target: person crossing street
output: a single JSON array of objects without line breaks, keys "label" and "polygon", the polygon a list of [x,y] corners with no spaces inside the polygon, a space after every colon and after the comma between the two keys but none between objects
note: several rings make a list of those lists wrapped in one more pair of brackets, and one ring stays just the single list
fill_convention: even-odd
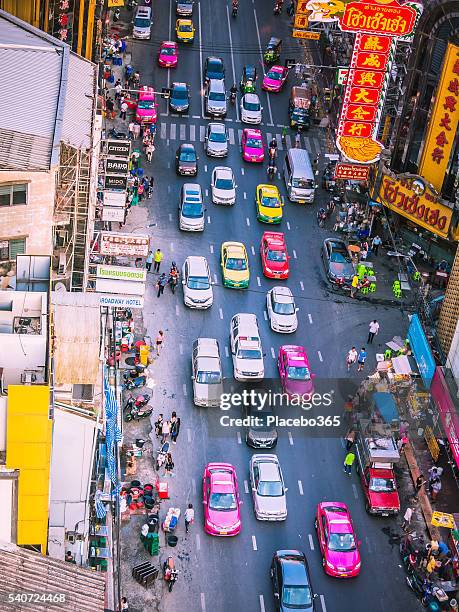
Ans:
[{"label": "person crossing street", "polygon": [[356,457],[355,456],[354,452],[352,450],[347,453],[345,457],[343,469],[346,474],[350,476],[351,476],[352,471],[352,467]]}]

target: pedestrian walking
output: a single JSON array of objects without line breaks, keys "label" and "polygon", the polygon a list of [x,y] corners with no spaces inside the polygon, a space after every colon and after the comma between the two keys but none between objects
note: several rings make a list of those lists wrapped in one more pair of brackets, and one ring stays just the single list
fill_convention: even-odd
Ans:
[{"label": "pedestrian walking", "polygon": [[155,433],[158,438],[162,435],[163,413],[162,415],[162,413],[158,415],[158,418],[156,422],[155,423]]},{"label": "pedestrian walking", "polygon": [[431,497],[433,503],[437,500],[437,497],[440,492],[442,488],[442,486],[441,479],[438,477],[432,482],[431,487]]},{"label": "pedestrian walking", "polygon": [[111,97],[107,97],[106,102],[106,114],[107,114],[109,118],[113,120],[115,115],[114,108],[114,102]]},{"label": "pedestrian walking", "polygon": [[161,433],[161,444],[165,443],[169,437],[170,433],[170,425],[169,421],[165,420],[163,422],[162,420]]},{"label": "pedestrian walking", "polygon": [[118,79],[115,84],[114,88],[115,92],[115,100],[117,100],[119,99],[121,95],[122,87],[121,81],[122,80]]},{"label": "pedestrian walking", "polygon": [[357,360],[358,354],[355,347],[352,347],[348,353],[346,358],[346,362],[348,371],[350,370],[351,365],[355,364]]},{"label": "pedestrian walking", "polygon": [[301,144],[301,137],[300,130],[298,130],[296,135],[295,136],[295,148],[300,148]]},{"label": "pedestrian walking", "polygon": [[161,263],[164,256],[164,255],[159,248],[158,248],[155,253],[154,258],[154,272],[159,272]]},{"label": "pedestrian walking", "polygon": [[287,14],[291,17],[294,15],[295,11],[295,7],[294,0],[290,0],[289,6],[287,8]]},{"label": "pedestrian walking", "polygon": [[137,139],[140,137],[140,133],[141,127],[139,123],[135,122],[134,125],[133,134],[134,132],[134,138]]},{"label": "pedestrian walking", "polygon": [[128,131],[129,139],[131,139],[131,141],[134,137],[134,121],[131,121],[128,126]]},{"label": "pedestrian walking", "polygon": [[157,296],[158,298],[164,293],[164,289],[167,283],[166,273],[162,273],[156,285],[156,287],[158,291]]},{"label": "pedestrian walking", "polygon": [[126,115],[128,108],[127,102],[123,101],[120,108],[120,118],[124,120],[126,120]]},{"label": "pedestrian walking", "polygon": [[363,370],[365,363],[366,358],[367,356],[366,352],[365,347],[362,347],[358,355],[358,366],[357,371],[359,371]]},{"label": "pedestrian walking", "polygon": [[150,272],[153,261],[153,252],[150,250],[146,258],[146,266],[147,272]]},{"label": "pedestrian walking", "polygon": [[376,256],[378,255],[378,251],[380,246],[382,243],[382,241],[378,234],[373,239],[371,245],[372,250]]},{"label": "pedestrian walking", "polygon": [[173,462],[171,453],[168,453],[166,458],[165,467],[165,475],[173,477],[174,475],[173,471],[174,467],[174,462]]},{"label": "pedestrian walking", "polygon": [[139,197],[139,201],[142,201],[144,196],[144,186],[141,182],[141,184],[139,184],[137,191]]},{"label": "pedestrian walking", "polygon": [[156,337],[155,344],[156,342],[156,348],[157,356],[159,356],[162,346],[164,339],[164,332],[161,330],[159,330],[158,334]]},{"label": "pedestrian walking", "polygon": [[122,597],[121,601],[121,605],[120,608],[122,612],[128,612],[129,608],[128,602],[126,597]]},{"label": "pedestrian walking", "polygon": [[171,439],[173,444],[177,444],[176,443],[180,430],[181,419],[177,416],[175,411],[173,411],[171,417]]},{"label": "pedestrian walking", "polygon": [[146,148],[146,153],[147,161],[150,162],[152,161],[152,156],[155,150],[155,148],[152,141],[150,140],[147,145]]},{"label": "pedestrian walking", "polygon": [[418,498],[420,492],[423,488],[427,481],[424,478],[423,474],[421,473],[417,478],[415,482],[415,497]]},{"label": "pedestrian walking", "polygon": [[356,434],[354,430],[353,429],[349,429],[345,436],[346,448],[347,451],[350,451],[355,442],[355,438]]},{"label": "pedestrian walking", "polygon": [[[140,153],[137,149],[132,152],[131,157],[131,161],[133,169],[137,169],[139,165],[140,157]],[[139,187],[138,186],[138,179],[136,178],[134,185],[135,188]]]},{"label": "pedestrian walking", "polygon": [[154,177],[152,176],[150,176],[149,181],[148,193],[147,198],[151,198],[153,191],[154,181]]},{"label": "pedestrian walking", "polygon": [[346,455],[345,457],[343,469],[346,474],[350,476],[352,472],[352,467],[355,460],[355,455],[353,451],[349,451]]},{"label": "pedestrian walking", "polygon": [[371,321],[369,325],[369,331],[368,335],[367,344],[372,344],[373,342],[374,337],[379,333],[379,329],[380,327],[378,322],[375,318],[375,320]]},{"label": "pedestrian walking", "polygon": [[194,509],[192,503],[189,503],[184,515],[186,533],[188,533],[189,529],[189,525],[194,523]]},{"label": "pedestrian walking", "polygon": [[409,527],[411,522],[413,513],[413,509],[410,507],[408,507],[405,512],[401,526],[402,529],[405,530]]},{"label": "pedestrian walking", "polygon": [[355,295],[357,291],[359,288],[359,278],[357,274],[355,274],[352,279],[351,285],[351,289],[350,296],[355,299]]}]

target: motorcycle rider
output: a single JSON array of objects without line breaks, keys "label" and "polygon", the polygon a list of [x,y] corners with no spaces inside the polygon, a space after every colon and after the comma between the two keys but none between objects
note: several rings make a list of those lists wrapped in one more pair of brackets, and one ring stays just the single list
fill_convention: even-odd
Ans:
[{"label": "motorcycle rider", "polygon": [[232,15],[234,18],[237,14],[238,10],[238,0],[232,0]]},{"label": "motorcycle rider", "polygon": [[322,227],[327,217],[327,215],[326,211],[323,207],[319,209],[317,213],[317,220],[320,228],[321,227]]},{"label": "motorcycle rider", "polygon": [[171,287],[172,292],[175,293],[175,289],[178,283],[179,277],[179,272],[175,261],[173,261],[170,268],[169,277],[168,281]]},{"label": "motorcycle rider", "polygon": [[274,175],[276,171],[275,159],[275,155],[273,156],[270,155],[268,164],[267,173],[270,178],[272,178]]},{"label": "motorcycle rider", "polygon": [[235,83],[234,82],[232,86],[230,89],[230,99],[232,103],[234,103],[236,99],[237,93],[237,87]]}]

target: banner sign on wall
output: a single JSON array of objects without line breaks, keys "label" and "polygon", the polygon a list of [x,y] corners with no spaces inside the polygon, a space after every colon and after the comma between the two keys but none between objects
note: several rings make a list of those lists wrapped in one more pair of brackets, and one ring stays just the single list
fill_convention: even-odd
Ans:
[{"label": "banner sign on wall", "polygon": [[149,250],[149,237],[145,235],[124,234],[111,232],[101,232],[100,243],[100,254],[114,256],[134,256],[147,257]]},{"label": "banner sign on wall", "polygon": [[130,151],[131,145],[130,141],[114,140],[107,140],[106,143],[106,151],[107,155],[111,156],[120,157],[130,157]]},{"label": "banner sign on wall", "polygon": [[430,388],[433,376],[435,375],[436,364],[426,337],[420,320],[417,314],[413,314],[411,318],[407,336],[414,356],[419,369],[420,374],[426,388]]},{"label": "banner sign on wall", "polygon": [[107,158],[105,164],[105,169],[106,173],[115,174],[128,174],[129,170],[129,163],[128,159]]}]

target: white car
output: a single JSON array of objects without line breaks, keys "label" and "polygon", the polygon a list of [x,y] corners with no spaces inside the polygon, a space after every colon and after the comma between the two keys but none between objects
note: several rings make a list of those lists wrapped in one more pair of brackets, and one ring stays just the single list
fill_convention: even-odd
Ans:
[{"label": "white car", "polygon": [[210,338],[199,338],[193,342],[192,363],[192,372],[194,403],[195,405],[209,407],[220,405],[220,396],[223,391],[222,380],[222,370],[219,347],[217,340]]},{"label": "white car", "polygon": [[254,454],[251,459],[249,466],[251,486],[255,516],[258,520],[279,521],[284,521],[287,517],[287,512],[286,493],[288,489],[284,487],[284,482],[281,468],[277,456],[273,454]]},{"label": "white car", "polygon": [[292,333],[296,331],[298,326],[298,322],[297,313],[299,309],[295,307],[294,299],[291,290],[285,286],[274,286],[267,294],[266,300],[268,317],[272,331],[283,333]]},{"label": "white car", "polygon": [[244,313],[240,313],[233,316],[230,325],[230,342],[233,365],[234,378],[239,381],[262,380],[264,377],[264,364],[262,347],[256,314]]},{"label": "white car", "polygon": [[191,183],[185,183],[182,187],[178,209],[179,217],[179,229],[185,231],[203,231],[205,226],[204,207],[201,187],[199,184]]},{"label": "white car", "polygon": [[241,115],[241,119],[243,123],[254,124],[260,124],[262,120],[262,112],[263,108],[261,106],[260,100],[258,95],[253,93],[247,93],[242,97],[240,105]]},{"label": "white car", "polygon": [[214,204],[229,205],[234,205],[236,200],[236,189],[235,178],[232,169],[224,166],[216,166],[212,173],[211,183],[212,201]]},{"label": "white car", "polygon": [[213,293],[210,269],[206,258],[201,256],[189,256],[185,261],[182,268],[182,284],[183,288],[184,304],[190,308],[197,309],[207,309],[211,307],[213,303]]}]

